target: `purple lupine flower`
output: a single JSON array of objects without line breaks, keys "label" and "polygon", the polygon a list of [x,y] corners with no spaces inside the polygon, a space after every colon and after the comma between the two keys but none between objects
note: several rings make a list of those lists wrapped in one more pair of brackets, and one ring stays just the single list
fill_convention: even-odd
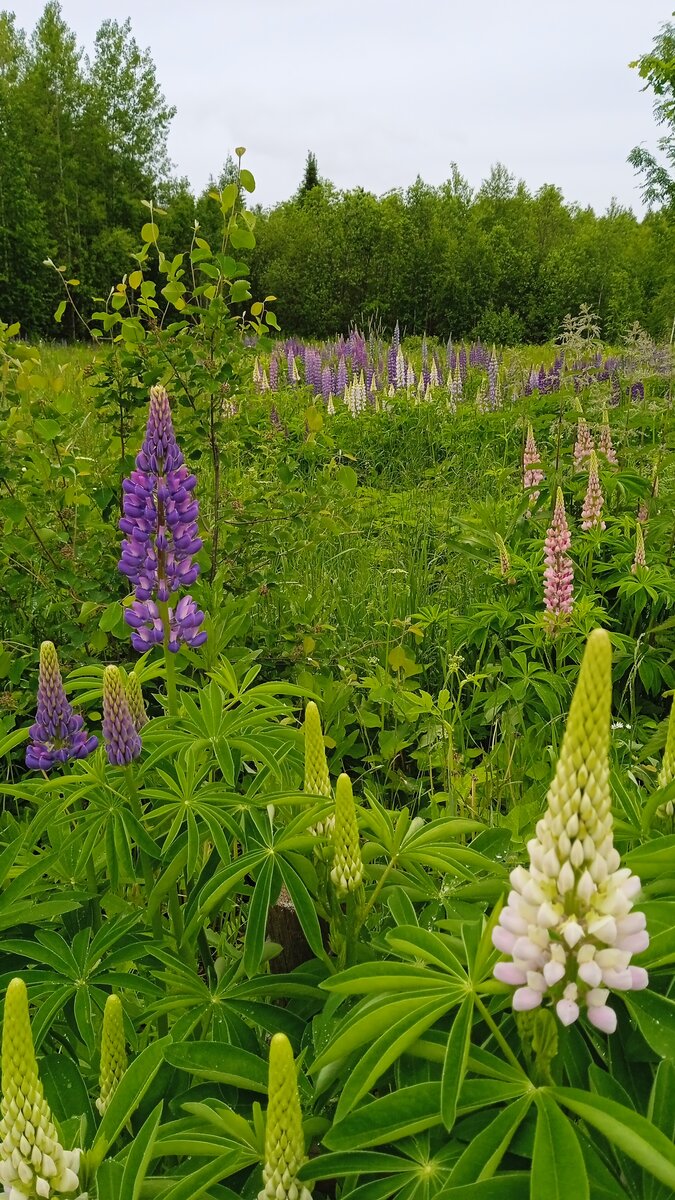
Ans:
[{"label": "purple lupine flower", "polygon": [[327,365],[323,367],[321,375],[321,392],[325,403],[333,392],[333,381],[331,367]]},{"label": "purple lupine flower", "polygon": [[394,351],[394,358],[398,351],[400,344],[400,332],[399,323],[400,322],[396,321],[393,334],[392,341],[392,348]]},{"label": "purple lupine flower", "polygon": [[544,547],[545,566],[544,577],[544,599],[550,632],[554,632],[558,624],[562,623],[572,611],[573,603],[573,565],[568,553],[571,543],[571,537],[565,511],[562,489],[558,488],[552,522],[547,531]]},{"label": "purple lupine flower", "polygon": [[446,363],[447,367],[450,372],[454,369],[455,363],[454,359],[455,359],[452,340],[452,334],[448,338],[446,345]]},{"label": "purple lupine flower", "polygon": [[644,389],[644,383],[641,381],[637,381],[631,385],[630,392],[630,397],[631,401],[636,403],[644,401],[645,392]]},{"label": "purple lupine flower", "polygon": [[393,344],[392,345],[387,352],[387,379],[390,386],[396,386],[396,375],[397,351]]},{"label": "purple lupine flower", "polygon": [[604,499],[599,479],[597,455],[593,449],[589,457],[589,475],[587,489],[582,510],[582,528],[585,532],[595,528],[605,529],[606,525],[602,517],[602,511]]},{"label": "purple lupine flower", "polygon": [[499,367],[495,348],[493,344],[492,352],[489,359],[487,368],[488,380],[488,404],[489,408],[494,409],[498,407],[498,373]]},{"label": "purple lupine flower", "polygon": [[273,355],[270,361],[269,372],[270,389],[275,391],[278,390],[278,382],[279,362],[275,354]]},{"label": "purple lupine flower", "polygon": [[619,374],[617,370],[614,370],[611,375],[610,406],[615,407],[619,405],[621,398],[621,386]]},{"label": "purple lupine flower", "polygon": [[458,361],[460,374],[462,382],[463,384],[465,382],[467,373],[468,363],[466,346],[463,343],[460,348]]},{"label": "purple lupine flower", "polygon": [[336,394],[343,396],[347,386],[347,371],[346,360],[343,353],[339,357],[337,370],[336,383]]},{"label": "purple lupine flower", "polygon": [[[168,606],[168,649],[175,654],[183,643],[192,648],[197,648],[207,640],[207,633],[201,628],[205,615],[198,607],[193,598],[189,594],[182,596],[175,607]],[[164,626],[157,604],[152,600],[142,601],[136,600],[124,611],[125,621],[132,629],[131,641],[134,648],[140,653],[147,651],[154,645],[161,645],[164,639]]]},{"label": "purple lupine flower", "polygon": [[88,735],[82,716],[74,712],[66,697],[60,672],[57,654],[53,643],[45,640],[40,647],[40,656],[36,719],[29,731],[30,742],[26,750],[25,760],[27,768],[48,772],[58,763],[63,763],[74,758],[85,758],[96,749],[98,742],[97,737]]},{"label": "purple lupine flower", "polygon": [[[150,393],[150,405],[145,438],[136,460],[136,468],[123,483],[123,514],[118,527],[125,533],[119,567],[134,586],[135,601],[125,612],[125,621],[134,631],[131,641],[135,649],[142,651],[163,640],[156,629],[157,603],[167,603],[178,590],[193,583],[199,574],[199,565],[193,562],[193,556],[202,546],[197,524],[198,504],[193,495],[197,480],[189,472],[175,438],[167,393],[162,387],[153,387]],[[192,618],[198,610],[188,595],[171,611],[174,615],[169,648],[177,650],[181,640],[194,647],[207,639],[196,632]],[[179,613],[185,615],[185,628],[181,633]]]},{"label": "purple lupine flower", "polygon": [[110,764],[114,766],[127,766],[140,755],[142,747],[141,738],[130,713],[120,671],[116,666],[108,666],[104,669],[103,680],[103,719],[102,726],[107,756]]}]

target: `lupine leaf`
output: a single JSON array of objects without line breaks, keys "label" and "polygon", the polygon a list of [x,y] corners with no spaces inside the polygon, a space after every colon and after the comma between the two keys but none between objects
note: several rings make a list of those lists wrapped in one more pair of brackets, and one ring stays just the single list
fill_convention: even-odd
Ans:
[{"label": "lupine leaf", "polygon": [[563,1105],[585,1121],[675,1192],[675,1145],[648,1120],[624,1106],[605,1098],[595,1097],[590,1093],[570,1088],[556,1088],[551,1090],[551,1095]]},{"label": "lupine leaf", "polygon": [[577,1200],[589,1200],[589,1186],[583,1156],[572,1123],[561,1111],[557,1104],[543,1091],[536,1096],[537,1118],[531,1176],[530,1200],[569,1200],[570,1196]]}]

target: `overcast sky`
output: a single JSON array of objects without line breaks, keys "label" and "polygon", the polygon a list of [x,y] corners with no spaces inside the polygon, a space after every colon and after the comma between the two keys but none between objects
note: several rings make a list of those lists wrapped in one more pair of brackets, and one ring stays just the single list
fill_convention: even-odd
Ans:
[{"label": "overcast sky", "polygon": [[[447,178],[452,160],[475,187],[498,160],[535,190],[545,182],[559,185],[568,199],[604,211],[612,197],[641,212],[638,183],[625,157],[637,142],[654,146],[657,135],[649,94],[641,92],[641,79],[627,64],[649,49],[659,26],[670,18],[673,0],[660,0],[246,0],[62,0],[63,15],[87,50],[102,19],[130,17],[137,42],[151,50],[165,95],[177,108],[168,147],[176,169],[200,190],[236,145],[247,146],[246,164],[258,180],[255,199],[267,205],[292,194],[300,181],[308,148],[317,154],[320,173],[342,189],[359,185],[378,193],[411,183],[418,174],[435,185]],[[19,26],[31,31],[43,8],[41,0],[0,0],[0,6],[15,10]]]}]

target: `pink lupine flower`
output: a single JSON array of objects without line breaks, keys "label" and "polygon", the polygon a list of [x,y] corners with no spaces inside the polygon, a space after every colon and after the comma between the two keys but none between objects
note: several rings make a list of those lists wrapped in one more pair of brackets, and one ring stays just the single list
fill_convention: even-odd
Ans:
[{"label": "pink lupine flower", "polygon": [[642,498],[639,505],[636,519],[638,523],[643,524],[647,522],[649,514],[648,501]]},{"label": "pink lupine flower", "polygon": [[562,489],[558,488],[552,522],[547,532],[544,546],[545,560],[544,583],[544,600],[548,618],[548,623],[552,630],[566,619],[573,607],[573,582],[574,572],[573,565],[568,553],[571,543],[571,537],[565,511]]},{"label": "pink lupine flower", "polygon": [[512,888],[493,933],[493,945],[511,960],[495,964],[495,977],[515,989],[512,1002],[515,1011],[529,1011],[549,1000],[562,1024],[572,1024],[584,1009],[591,1024],[607,1034],[616,1030],[617,1017],[607,1003],[610,991],[642,990],[649,982],[645,969],[631,965],[631,958],[650,945],[644,913],[631,911],[641,883],[622,863],[613,842],[609,764],[611,689],[611,645],[607,632],[596,628],[589,637],[571,707],[555,775],[549,787],[546,812],[536,825],[536,836],[528,842],[529,868],[517,866],[510,876]]},{"label": "pink lupine flower", "polygon": [[587,423],[583,415],[578,416],[577,431],[577,436],[573,456],[574,465],[577,470],[581,470],[585,461],[594,449],[594,443]]},{"label": "pink lupine flower", "polygon": [[618,459],[612,441],[611,432],[607,410],[606,406],[603,410],[599,441],[599,451],[603,453],[608,464],[614,466],[618,465]]},{"label": "pink lupine flower", "polygon": [[[545,478],[544,472],[540,467],[540,457],[535,440],[531,423],[527,426],[527,432],[523,455],[523,486],[525,490],[537,487]],[[531,493],[530,503],[535,504],[540,494],[538,490]]]},{"label": "pink lupine flower", "polygon": [[636,573],[638,567],[646,568],[645,545],[642,524],[638,521],[636,528],[636,543],[634,559],[631,569],[632,573]]},{"label": "pink lupine flower", "polygon": [[597,456],[594,450],[591,450],[589,458],[589,474],[587,490],[582,510],[582,529],[586,531],[596,528],[605,529],[606,524],[602,517],[602,511],[604,500],[599,478]]}]

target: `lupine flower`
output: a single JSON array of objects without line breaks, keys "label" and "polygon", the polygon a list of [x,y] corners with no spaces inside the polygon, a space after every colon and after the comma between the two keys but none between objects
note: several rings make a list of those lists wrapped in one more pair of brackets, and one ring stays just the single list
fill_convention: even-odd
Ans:
[{"label": "lupine flower", "polygon": [[351,782],[347,774],[342,773],[337,780],[335,796],[335,822],[333,834],[334,857],[331,872],[331,879],[338,895],[343,897],[357,889],[363,879],[363,868],[360,849],[358,826]]},{"label": "lupine flower", "polygon": [[270,361],[269,373],[270,389],[274,391],[278,390],[278,379],[279,363],[277,357],[273,355]]},{"label": "lupine flower", "polygon": [[[124,513],[118,525],[125,534],[119,568],[133,584],[136,599],[124,612],[125,621],[133,630],[131,638],[134,649],[142,652],[164,640],[165,630],[157,605],[168,602],[178,590],[193,583],[199,574],[199,565],[193,562],[193,556],[202,546],[197,524],[198,504],[193,494],[197,478],[189,473],[175,438],[167,393],[161,386],[151,389],[146,435],[132,475],[123,481]],[[200,629],[203,618],[191,596],[187,595],[169,609],[169,649],[176,652],[182,641],[195,648],[206,640],[206,633]]]},{"label": "lupine flower", "polygon": [[138,733],[148,723],[148,718],[144,702],[141,684],[139,678],[133,670],[127,674],[126,689],[126,699],[129,711],[134,725]]},{"label": "lupine flower", "polygon": [[642,525],[638,520],[636,527],[636,543],[634,559],[631,569],[632,573],[636,573],[638,567],[646,568],[645,546]]},{"label": "lupine flower", "polygon": [[30,742],[26,750],[25,762],[28,768],[48,772],[58,763],[63,763],[71,759],[87,757],[98,745],[97,737],[88,735],[82,716],[74,713],[65,693],[60,672],[57,654],[53,643],[46,641],[41,644],[40,655],[36,720],[29,730]]},{"label": "lupine flower", "polygon": [[613,446],[607,408],[604,406],[602,416],[602,423],[600,431],[599,444],[599,449],[604,455],[608,463],[614,466],[618,465],[618,461],[616,452]]},{"label": "lupine flower", "polygon": [[298,1089],[296,1068],[290,1042],[284,1033],[275,1033],[271,1039],[269,1057],[268,1103],[265,1139],[265,1161],[263,1169],[263,1188],[258,1194],[258,1200],[312,1200],[311,1192],[297,1180],[299,1169],[306,1160],[302,1118]]},{"label": "lupine flower", "polygon": [[581,469],[586,459],[594,449],[594,443],[587,423],[583,415],[579,415],[577,425],[577,435],[573,455],[573,460],[577,470]]},{"label": "lupine flower", "polygon": [[101,1116],[105,1113],[116,1089],[127,1068],[126,1040],[124,1030],[122,1003],[117,995],[110,994],[107,999],[104,1009],[102,1031],[99,1081],[100,1093],[96,1101],[96,1106]]},{"label": "lupine flower", "polygon": [[498,376],[499,366],[494,344],[492,350],[487,366],[488,382],[488,404],[491,409],[495,409],[499,406],[498,383]]},{"label": "lupine flower", "polygon": [[4,1186],[4,1195],[10,1200],[35,1200],[79,1191],[80,1149],[68,1151],[61,1146],[49,1105],[45,1099],[36,1061],[30,1021],[26,986],[20,978],[14,978],[6,991],[2,1040],[2,1100],[0,1104],[0,1181]]},{"label": "lupine flower", "polygon": [[589,460],[589,473],[587,489],[582,510],[582,529],[586,531],[596,528],[605,529],[606,524],[602,517],[602,511],[604,499],[601,488],[598,471],[598,464],[596,452],[591,450]]},{"label": "lupine flower", "polygon": [[511,568],[509,553],[503,538],[496,532],[495,540],[499,554],[500,568],[500,572],[502,576],[509,576]]},{"label": "lupine flower", "polygon": [[[544,480],[545,475],[540,466],[540,457],[537,447],[531,423],[528,423],[526,438],[523,454],[523,486],[525,490],[536,487]],[[540,495],[539,491],[533,491],[531,495],[530,503],[534,504]]]},{"label": "lupine flower", "polygon": [[643,524],[647,522],[649,515],[649,510],[647,501],[643,498],[639,504],[636,519],[638,523]]},{"label": "lupine flower", "polygon": [[545,566],[544,577],[544,600],[551,632],[566,619],[573,606],[573,565],[568,553],[571,543],[571,537],[565,511],[562,489],[558,488],[552,522],[547,532],[544,547]]},{"label": "lupine flower", "polygon": [[[323,796],[328,798],[332,795],[332,791],[325,750],[325,746],[318,707],[313,701],[309,701],[306,706],[304,728],[304,791],[309,794]],[[332,835],[336,818],[331,814],[323,821],[316,824],[312,829],[315,836]]]},{"label": "lupine flower", "polygon": [[607,632],[596,628],[589,637],[570,711],[556,772],[548,792],[546,812],[536,827],[536,836],[528,843],[529,869],[519,865],[511,874],[512,889],[493,933],[494,946],[512,959],[495,965],[496,978],[516,988],[512,1004],[516,1011],[532,1010],[548,998],[564,1026],[576,1021],[583,1007],[592,1025],[609,1034],[616,1028],[616,1013],[606,1004],[611,991],[639,990],[648,985],[647,971],[630,965],[632,955],[644,951],[649,943],[644,914],[631,911],[641,881],[620,863],[620,855],[613,845],[609,766],[611,686],[611,645]]},{"label": "lupine flower", "polygon": [[142,748],[141,739],[130,713],[120,671],[116,666],[109,665],[105,668],[103,676],[103,719],[102,726],[108,760],[111,765],[126,766],[139,756]]},{"label": "lupine flower", "polygon": [[[658,788],[665,788],[675,777],[675,694],[671,706],[667,732],[666,742],[661,770],[658,777]],[[675,812],[675,803],[671,800],[660,806],[658,811],[660,816],[672,816]]]},{"label": "lupine flower", "polygon": [[641,381],[637,381],[631,385],[630,392],[630,397],[632,402],[636,403],[644,401],[645,392],[644,387],[644,383]]}]

